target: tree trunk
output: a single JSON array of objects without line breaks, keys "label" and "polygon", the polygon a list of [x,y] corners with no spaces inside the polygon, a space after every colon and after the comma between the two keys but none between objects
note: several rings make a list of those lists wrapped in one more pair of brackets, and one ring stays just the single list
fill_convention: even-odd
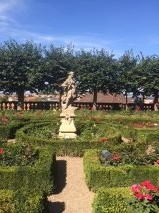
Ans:
[{"label": "tree trunk", "polygon": [[128,100],[127,91],[125,92],[126,100],[126,110],[128,110]]},{"label": "tree trunk", "polygon": [[154,94],[154,111],[158,111],[159,109],[158,96],[158,92],[157,90]]},{"label": "tree trunk", "polygon": [[95,89],[93,93],[93,110],[96,110],[97,108],[97,90]]},{"label": "tree trunk", "polygon": [[62,105],[61,107],[61,103],[62,91],[60,89],[59,96],[59,109],[61,109]]},{"label": "tree trunk", "polygon": [[23,110],[24,108],[24,91],[25,90],[21,89],[17,92],[18,99],[18,103],[17,110]]}]

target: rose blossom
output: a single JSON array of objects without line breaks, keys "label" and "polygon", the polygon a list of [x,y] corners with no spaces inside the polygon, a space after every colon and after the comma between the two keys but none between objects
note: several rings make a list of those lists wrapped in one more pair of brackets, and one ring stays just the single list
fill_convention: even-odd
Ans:
[{"label": "rose blossom", "polygon": [[4,153],[4,149],[2,148],[0,148],[0,154],[3,154]]},{"label": "rose blossom", "polygon": [[147,200],[152,201],[153,200],[153,196],[149,194],[147,194],[143,197]]},{"label": "rose blossom", "polygon": [[133,193],[137,193],[141,191],[142,188],[141,185],[137,184],[135,184],[131,186],[131,190]]}]

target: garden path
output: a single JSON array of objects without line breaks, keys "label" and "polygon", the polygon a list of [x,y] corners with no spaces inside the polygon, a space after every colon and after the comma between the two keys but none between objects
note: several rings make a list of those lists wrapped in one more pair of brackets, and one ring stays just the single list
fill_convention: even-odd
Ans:
[{"label": "garden path", "polygon": [[58,167],[56,183],[57,187],[54,193],[48,197],[49,203],[49,213],[63,213],[61,212],[68,213],[91,213],[92,211],[92,205],[94,194],[93,192],[89,191],[89,190],[85,182],[85,178],[83,168],[83,158],[77,157],[73,157],[66,156],[62,157],[57,157],[57,161]]}]

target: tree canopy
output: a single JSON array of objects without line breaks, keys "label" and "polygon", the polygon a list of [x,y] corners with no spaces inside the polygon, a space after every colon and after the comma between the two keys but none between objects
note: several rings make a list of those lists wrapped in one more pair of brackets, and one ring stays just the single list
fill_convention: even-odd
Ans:
[{"label": "tree canopy", "polygon": [[18,101],[23,103],[24,99],[24,93],[26,90],[35,91],[38,89],[38,82],[40,81],[42,72],[41,68],[42,64],[42,50],[40,44],[39,46],[34,43],[30,41],[26,41],[26,42],[22,44],[18,44],[15,40],[11,40],[6,42],[0,46],[0,76],[1,82],[0,80],[1,85],[0,88],[5,92],[11,93],[16,92],[18,96]]},{"label": "tree canopy", "polygon": [[125,93],[132,92],[137,95],[142,89],[142,93],[146,95],[154,95],[156,103],[158,101],[159,85],[159,56],[148,56],[144,57],[143,54],[135,56],[132,50],[127,51],[120,57],[118,59],[104,49],[99,50],[95,49],[87,51],[82,49],[78,51],[75,51],[73,46],[59,47],[55,47],[53,44],[44,48],[41,44],[37,44],[32,41],[27,41],[23,43],[19,43],[14,40],[10,40],[0,44],[0,90],[9,94],[16,92],[18,96],[18,102],[24,102],[24,92],[28,90],[32,92],[36,92],[43,91],[41,92],[51,93],[56,91],[60,92],[61,84],[66,78],[69,71],[73,71],[75,75],[75,79],[78,85],[78,90],[82,93],[88,92],[93,93],[93,101],[95,105],[97,101],[97,93],[100,91],[104,93]]},{"label": "tree canopy", "polygon": [[111,55],[106,51],[103,49],[99,51],[100,50],[93,49],[95,50],[87,52],[83,50],[82,50],[77,53],[76,58],[76,73],[78,85],[82,93],[88,91],[93,94],[93,103],[96,104],[97,100],[97,94],[100,90],[101,91],[105,93],[109,93],[117,91],[116,84],[115,85],[116,73],[116,62],[112,55]]}]

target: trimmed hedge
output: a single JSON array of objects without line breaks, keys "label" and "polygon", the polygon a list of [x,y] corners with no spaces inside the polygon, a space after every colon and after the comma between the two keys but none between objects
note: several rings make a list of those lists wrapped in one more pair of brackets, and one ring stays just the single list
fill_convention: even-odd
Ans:
[{"label": "trimmed hedge", "polygon": [[0,141],[5,142],[8,140],[6,139],[14,139],[16,134],[16,131],[25,125],[25,123],[23,122],[18,122],[14,121],[10,123],[6,125],[6,124],[4,125],[0,124]]},{"label": "trimmed hedge", "polygon": [[159,176],[159,168],[155,166],[138,166],[132,165],[116,166],[102,166],[99,160],[99,156],[100,152],[99,150],[90,150],[85,152],[84,157],[84,169],[86,177],[86,181],[89,188],[95,191],[101,187],[120,187],[129,186],[136,183],[136,182],[140,182],[146,179],[151,179],[152,183],[156,183]]},{"label": "trimmed hedge", "polygon": [[9,130],[8,126],[4,125],[0,125],[0,144],[2,144],[7,141],[8,136],[9,132]]},{"label": "trimmed hedge", "polygon": [[35,145],[40,146],[49,145],[53,146],[55,151],[57,155],[62,155],[79,156],[83,156],[84,153],[86,149],[96,148],[100,148],[103,149],[110,146],[120,145],[121,141],[121,137],[119,133],[118,132],[110,138],[109,139],[109,144],[102,143],[102,142],[98,140],[94,141],[90,141],[74,139],[61,139],[57,138],[45,139],[32,136],[29,135],[29,130],[32,130],[37,127],[38,128],[39,126],[39,128],[46,124],[47,123],[42,123],[32,124],[34,123],[31,124],[26,126],[17,131],[16,136],[16,142],[19,143],[23,143]]},{"label": "trimmed hedge", "polygon": [[40,194],[47,193],[47,194],[53,191],[54,184],[53,183],[53,176],[54,168],[56,163],[55,154],[50,147],[44,148],[39,148],[39,158],[36,163],[32,166],[8,166],[0,167],[0,189],[10,189],[15,191],[20,190],[22,190],[27,191],[31,193],[35,192]]},{"label": "trimmed hedge", "polygon": [[44,196],[37,194],[29,194],[24,192],[17,191],[19,192],[15,192],[11,190],[0,190],[0,212],[3,213],[20,213],[24,212],[33,213],[42,213],[47,212],[46,204],[46,200]]},{"label": "trimmed hedge", "polygon": [[129,188],[123,187],[120,188],[103,188],[99,189],[95,195],[95,197],[93,203],[93,213],[133,213],[134,211],[128,203],[128,201],[126,201],[132,197],[132,195]]},{"label": "trimmed hedge", "polygon": [[15,212],[15,208],[14,199],[13,191],[7,190],[0,190],[0,213],[13,213]]}]

